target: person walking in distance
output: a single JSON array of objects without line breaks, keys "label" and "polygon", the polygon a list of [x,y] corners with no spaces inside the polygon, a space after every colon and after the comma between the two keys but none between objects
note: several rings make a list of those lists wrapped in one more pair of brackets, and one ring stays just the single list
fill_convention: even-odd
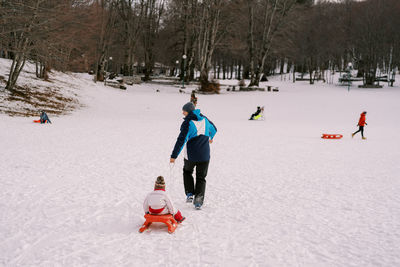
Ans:
[{"label": "person walking in distance", "polygon": [[359,126],[359,130],[355,131],[357,132],[352,133],[352,137],[354,137],[354,135],[355,135],[359,132],[361,132],[362,139],[367,139],[364,136],[364,126],[369,124],[366,123],[366,116],[367,112],[365,110],[361,115],[357,126]]},{"label": "person walking in distance", "polygon": [[[174,163],[174,162],[184,148],[184,161],[183,176],[185,192],[188,203],[194,202],[193,203],[196,209],[201,209],[204,201],[206,185],[206,179],[210,158],[210,146],[217,131],[216,127],[207,117],[200,113],[200,109],[195,109],[194,103],[189,102],[184,105],[182,109],[182,112],[185,117],[180,129],[180,133],[178,137],[170,159],[170,163]],[[194,168],[196,168],[196,183],[194,183],[194,178],[193,176]]]}]

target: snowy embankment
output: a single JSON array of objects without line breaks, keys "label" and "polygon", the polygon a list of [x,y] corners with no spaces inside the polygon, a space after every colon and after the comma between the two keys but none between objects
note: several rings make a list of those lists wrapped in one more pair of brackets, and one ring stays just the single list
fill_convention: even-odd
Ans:
[{"label": "snowy embankment", "polygon": [[[328,266],[400,266],[400,160],[399,87],[367,90],[326,85],[272,81],[268,83],[280,87],[280,92],[225,92],[220,95],[199,95],[199,108],[219,127],[213,146],[204,208],[200,211],[185,203],[181,173],[183,161],[180,157],[170,174],[169,157],[181,123],[181,106],[189,100],[189,94],[179,94],[177,88],[157,85],[140,85],[130,87],[125,91],[93,84],[88,75],[74,75],[80,85],[80,101],[87,106],[67,116],[56,117],[51,125],[33,124],[29,118],[0,116],[0,254],[0,265],[9,266],[86,266]],[[139,235],[138,229],[144,221],[142,203],[158,175],[165,175],[169,194],[186,219],[171,236],[163,226],[152,226],[148,232]],[[351,140],[350,133],[355,130],[359,115],[363,110],[367,110],[366,141],[358,136]],[[265,105],[266,120],[259,122],[247,120],[257,105]],[[345,136],[340,140],[322,140],[321,133],[340,133]]]},{"label": "snowy embankment", "polygon": [[38,116],[40,113],[40,109],[50,113],[54,116],[69,114],[74,110],[82,106],[78,101],[80,90],[78,89],[82,86],[81,81],[76,75],[53,71],[49,73],[49,80],[45,81],[36,77],[36,72],[35,65],[27,61],[20,75],[14,91],[4,90],[12,61],[7,59],[0,58],[0,113],[4,113],[13,116]]}]

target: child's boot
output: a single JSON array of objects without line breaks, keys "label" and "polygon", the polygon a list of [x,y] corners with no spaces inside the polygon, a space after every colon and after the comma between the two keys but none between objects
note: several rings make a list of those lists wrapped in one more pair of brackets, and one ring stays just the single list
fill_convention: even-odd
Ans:
[{"label": "child's boot", "polygon": [[179,224],[183,222],[185,220],[185,216],[184,218],[179,210],[174,216],[174,218]]}]

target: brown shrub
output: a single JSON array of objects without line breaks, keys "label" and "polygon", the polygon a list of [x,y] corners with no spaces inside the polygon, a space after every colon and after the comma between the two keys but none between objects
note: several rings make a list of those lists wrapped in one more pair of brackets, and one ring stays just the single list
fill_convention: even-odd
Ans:
[{"label": "brown shrub", "polygon": [[206,93],[215,94],[219,94],[220,90],[220,85],[218,80],[212,80],[211,82],[207,81],[201,82],[201,86],[199,91]]}]

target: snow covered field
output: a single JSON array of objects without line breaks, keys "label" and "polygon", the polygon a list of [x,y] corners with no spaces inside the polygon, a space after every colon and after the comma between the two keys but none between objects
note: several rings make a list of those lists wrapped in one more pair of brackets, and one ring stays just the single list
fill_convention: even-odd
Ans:
[{"label": "snow covered field", "polygon": [[[0,266],[322,266],[400,266],[400,122],[400,87],[365,90],[321,84],[310,86],[305,82],[295,84],[276,80],[268,83],[279,87],[281,92],[225,92],[220,95],[198,95],[199,109],[217,125],[218,132],[212,147],[212,157],[209,170],[205,204],[200,212],[184,202],[182,175],[183,160],[181,156],[170,173],[169,158],[182,121],[181,106],[189,100],[190,94],[179,94],[178,88],[153,85],[134,86],[125,91],[92,84],[89,76],[75,74],[69,78],[82,85],[77,93],[85,107],[66,116],[52,117],[53,125],[34,125],[31,118],[12,118],[0,114]],[[167,190],[186,219],[171,236],[163,225],[152,226],[148,232],[139,235],[138,230],[144,221],[142,203],[158,175],[166,176]],[[349,134],[354,131],[362,110],[367,110],[366,141],[358,135],[352,139]],[[266,120],[259,122],[247,120],[257,105],[265,105]],[[322,140],[321,133],[337,133],[345,135],[342,140]]]}]

